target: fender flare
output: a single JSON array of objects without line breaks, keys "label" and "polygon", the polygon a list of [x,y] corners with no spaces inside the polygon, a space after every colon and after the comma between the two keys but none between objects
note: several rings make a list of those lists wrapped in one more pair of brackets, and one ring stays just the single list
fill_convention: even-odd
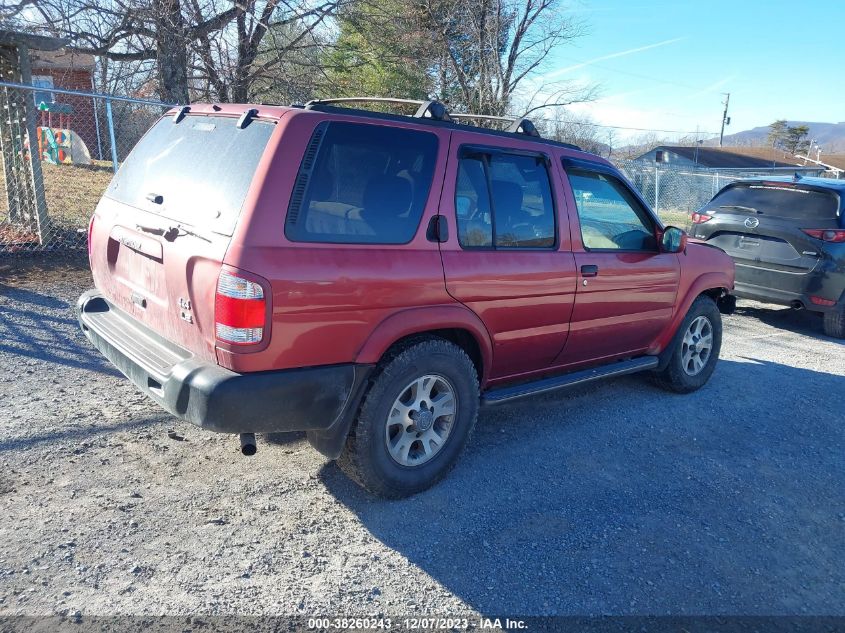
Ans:
[{"label": "fender flare", "polygon": [[405,337],[440,329],[460,329],[468,331],[478,345],[481,355],[483,376],[489,376],[492,363],[493,349],[490,336],[482,321],[474,312],[462,305],[437,305],[402,310],[387,317],[377,326],[364,343],[358,352],[354,362],[364,364],[376,364],[393,343]]},{"label": "fender flare", "polygon": [[692,283],[682,301],[678,304],[678,308],[669,325],[650,347],[649,354],[662,354],[669,351],[675,341],[677,331],[695,299],[707,290],[720,289],[730,290],[733,286],[733,282],[730,276],[721,272],[709,272],[700,276]]}]

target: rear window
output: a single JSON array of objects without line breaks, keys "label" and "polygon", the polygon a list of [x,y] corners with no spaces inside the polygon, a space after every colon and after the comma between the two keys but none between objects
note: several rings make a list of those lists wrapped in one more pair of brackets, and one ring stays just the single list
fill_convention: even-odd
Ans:
[{"label": "rear window", "polygon": [[410,242],[416,232],[430,190],[436,159],[438,139],[431,133],[384,126],[333,122],[321,124],[314,133],[304,156],[286,217],[285,234],[290,240],[309,242],[399,244]]},{"label": "rear window", "polygon": [[[177,124],[169,117],[160,120],[138,143],[121,166],[106,192],[107,196],[124,203],[155,212],[169,219],[199,228],[206,227],[215,232],[231,236],[258,163],[274,128],[273,123],[253,119],[243,130],[236,127],[237,119],[233,117],[189,115]],[[160,195],[161,204],[156,204],[151,200]]]},{"label": "rear window", "polygon": [[757,212],[771,216],[795,219],[832,219],[838,216],[839,200],[835,193],[762,184],[760,185],[735,186],[722,191],[705,208],[726,212],[751,213]]}]

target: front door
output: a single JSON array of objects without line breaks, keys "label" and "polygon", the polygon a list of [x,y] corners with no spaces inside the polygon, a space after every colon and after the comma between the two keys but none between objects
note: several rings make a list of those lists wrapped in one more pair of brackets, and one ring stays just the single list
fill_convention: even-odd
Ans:
[{"label": "front door", "polygon": [[510,138],[501,145],[489,135],[454,132],[440,210],[449,222],[449,240],[440,246],[448,293],[479,315],[495,344],[491,380],[544,369],[552,364],[566,341],[575,291],[575,263],[569,247],[569,230],[566,214],[555,201],[562,200],[562,187],[550,155],[537,151],[536,144],[515,142]]},{"label": "front door", "polygon": [[646,350],[672,319],[679,278],[679,255],[660,252],[657,237],[658,225],[653,215],[627,185],[608,169],[578,163],[563,165],[573,196],[572,238],[578,281],[569,339],[557,362],[567,364],[585,362],[640,353]]}]

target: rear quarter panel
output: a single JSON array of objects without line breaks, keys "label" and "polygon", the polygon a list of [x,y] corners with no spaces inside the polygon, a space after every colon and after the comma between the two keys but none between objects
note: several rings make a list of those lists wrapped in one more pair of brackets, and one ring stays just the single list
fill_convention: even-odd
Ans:
[{"label": "rear quarter panel", "polygon": [[[266,349],[256,353],[236,353],[218,348],[217,354],[220,364],[236,371],[255,371],[353,362],[359,360],[367,340],[388,318],[410,308],[437,307],[456,303],[446,293],[438,245],[426,239],[426,228],[431,217],[437,213],[449,144],[449,131],[431,127],[424,131],[438,136],[438,151],[432,184],[417,232],[409,245],[365,245],[292,242],[285,237],[284,224],[290,196],[304,150],[316,126],[327,119],[377,126],[380,122],[310,111],[297,111],[283,118],[280,145],[262,177],[264,182],[253,207],[243,213],[225,258],[227,264],[261,275],[272,285],[272,317],[270,341]],[[427,322],[417,314],[407,320],[407,331],[425,329]],[[391,126],[420,128],[398,122],[390,122]]]}]

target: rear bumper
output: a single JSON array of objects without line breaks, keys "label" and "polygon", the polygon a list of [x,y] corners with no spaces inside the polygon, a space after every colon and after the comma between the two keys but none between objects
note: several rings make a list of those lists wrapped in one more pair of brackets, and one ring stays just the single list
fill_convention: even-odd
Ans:
[{"label": "rear bumper", "polygon": [[110,303],[98,291],[88,291],[78,301],[78,316],[81,328],[93,345],[141,390],[171,414],[208,430],[231,433],[260,432],[312,431],[321,437],[345,436],[372,366],[351,364],[240,374],[197,359],[189,352],[162,338]]},{"label": "rear bumper", "polygon": [[[845,289],[845,274],[827,270],[823,266],[815,270],[802,273],[767,268],[737,263],[735,287],[732,293],[738,297],[781,305],[793,305],[799,303],[809,310],[821,312],[838,309],[843,303],[843,289]],[[811,295],[838,302],[831,306],[816,305],[811,300]]]}]

